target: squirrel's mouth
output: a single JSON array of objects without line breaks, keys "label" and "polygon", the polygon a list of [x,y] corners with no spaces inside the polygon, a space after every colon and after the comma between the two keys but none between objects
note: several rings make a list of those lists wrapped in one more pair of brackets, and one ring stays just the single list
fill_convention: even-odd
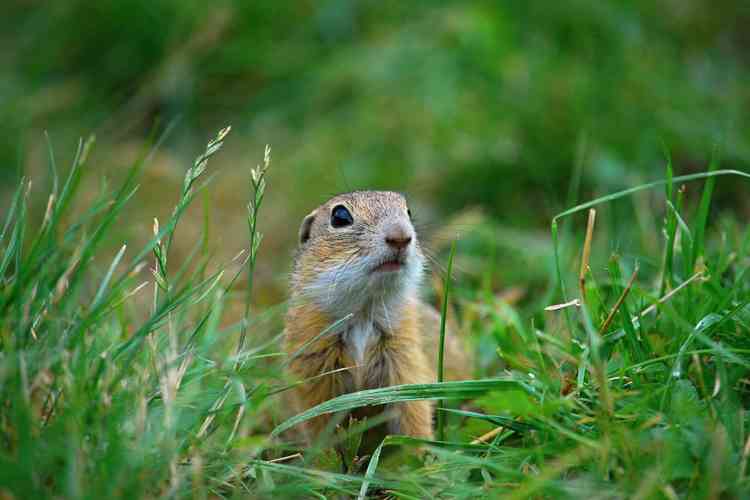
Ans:
[{"label": "squirrel's mouth", "polygon": [[375,267],[372,272],[374,273],[383,272],[395,272],[401,270],[405,263],[405,259],[401,257],[393,257],[384,261]]}]

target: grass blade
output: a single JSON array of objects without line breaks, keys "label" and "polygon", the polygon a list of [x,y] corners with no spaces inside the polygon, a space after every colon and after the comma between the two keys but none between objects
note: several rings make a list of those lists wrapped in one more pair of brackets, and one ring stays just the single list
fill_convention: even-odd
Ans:
[{"label": "grass blade", "polygon": [[444,382],[440,384],[407,384],[349,393],[324,402],[297,415],[280,424],[272,431],[271,436],[277,436],[282,432],[310,419],[322,415],[367,406],[375,406],[407,401],[443,399],[471,399],[493,390],[526,388],[522,383],[512,378],[504,378],[449,382]]},{"label": "grass blade", "polygon": [[[716,180],[716,176],[709,176],[706,180],[702,195],[693,233],[694,233],[694,241],[693,250],[691,258],[691,266],[693,269],[698,259],[703,257],[705,252],[705,232],[708,219],[712,196],[714,189]],[[709,167],[709,173],[716,171],[719,163],[719,153],[716,147],[713,152],[711,161]]]},{"label": "grass blade", "polygon": [[100,285],[96,295],[92,303],[92,308],[96,308],[103,297],[109,283],[115,270],[122,258],[126,250],[127,245],[123,245],[116,255],[111,264],[105,276]]},{"label": "grass blade", "polygon": [[[444,377],[444,355],[445,337],[446,321],[452,273],[452,266],[455,253],[456,244],[454,239],[451,245],[444,285],[444,294],[442,306],[440,327],[439,347],[437,365],[437,382],[442,384]],[[438,440],[444,440],[444,430],[445,418],[444,413],[440,411],[443,407],[443,400],[438,400],[437,404],[438,412],[437,416],[438,430]]]},{"label": "grass blade", "polygon": [[665,218],[665,234],[667,239],[662,274],[662,283],[660,289],[659,295],[662,296],[666,293],[666,289],[674,283],[673,269],[674,253],[674,245],[676,234],[676,214],[668,208],[674,206],[674,193],[673,170],[671,156],[667,151],[666,182],[667,180],[665,196],[668,209]]},{"label": "grass blade", "polygon": [[[634,194],[641,191],[647,190],[666,185],[670,181],[663,179],[630,188],[604,196],[576,206],[559,213],[552,218],[553,222],[569,216],[575,213]],[[681,176],[673,178],[672,181],[676,183],[681,183],[715,177],[722,176],[737,176],[750,179],[750,173],[731,169],[724,169]]]}]

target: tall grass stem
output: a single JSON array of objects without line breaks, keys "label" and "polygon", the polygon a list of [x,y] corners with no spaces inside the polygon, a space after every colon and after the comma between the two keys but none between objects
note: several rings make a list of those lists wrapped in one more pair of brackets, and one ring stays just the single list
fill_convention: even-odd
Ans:
[{"label": "tall grass stem", "polygon": [[[444,282],[444,291],[441,315],[440,330],[440,338],[437,365],[437,382],[442,383],[444,379],[444,359],[445,337],[448,304],[452,274],[452,268],[456,245],[455,238],[452,242],[448,261],[447,270]],[[445,421],[445,416],[442,410],[444,402],[441,398],[437,404],[438,439],[443,442],[445,437],[444,431]]]}]

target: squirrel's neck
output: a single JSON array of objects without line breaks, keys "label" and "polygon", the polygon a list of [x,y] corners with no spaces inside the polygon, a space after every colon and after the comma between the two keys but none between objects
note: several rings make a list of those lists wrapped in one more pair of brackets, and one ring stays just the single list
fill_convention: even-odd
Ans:
[{"label": "squirrel's neck", "polygon": [[373,283],[364,283],[359,287],[347,288],[328,283],[317,280],[297,287],[296,293],[291,297],[292,306],[312,306],[328,317],[334,322],[351,315],[353,319],[362,322],[378,322],[387,326],[396,323],[404,308],[418,302],[418,281],[413,279],[401,279]]},{"label": "squirrel's neck", "polygon": [[[411,318],[419,302],[415,292],[409,295],[372,297],[368,300],[356,303],[357,307],[326,309],[314,301],[297,297],[293,298],[290,309],[290,316],[296,317],[298,321],[302,318],[315,318],[314,323],[320,331],[333,327],[337,333],[343,333],[352,328],[362,331],[376,330],[388,334],[396,334],[403,324],[405,318]],[[304,325],[302,329],[307,329],[313,325]],[[334,334],[334,330],[329,333]]]}]

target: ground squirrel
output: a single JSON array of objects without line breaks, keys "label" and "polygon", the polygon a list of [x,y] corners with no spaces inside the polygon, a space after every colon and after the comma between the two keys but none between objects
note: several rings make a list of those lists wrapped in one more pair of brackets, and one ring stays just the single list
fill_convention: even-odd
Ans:
[{"label": "ground squirrel", "polygon": [[[345,393],[400,384],[435,382],[435,353],[437,348],[440,317],[436,311],[419,300],[418,291],[425,263],[405,198],[400,193],[381,191],[357,191],[336,196],[305,216],[299,231],[299,244],[292,272],[290,306],[286,317],[285,350],[291,357],[288,367],[293,378],[298,380],[315,379],[297,387],[295,397],[300,411]],[[386,433],[432,438],[432,407],[429,401],[413,401],[380,408],[361,409],[354,413],[356,417],[373,416],[386,411]],[[453,373],[465,372],[467,365],[464,352],[452,336],[447,345],[446,363]],[[330,418],[323,416],[308,422],[306,429],[311,441],[326,427]],[[317,339],[323,331],[350,314],[350,318]]]}]

